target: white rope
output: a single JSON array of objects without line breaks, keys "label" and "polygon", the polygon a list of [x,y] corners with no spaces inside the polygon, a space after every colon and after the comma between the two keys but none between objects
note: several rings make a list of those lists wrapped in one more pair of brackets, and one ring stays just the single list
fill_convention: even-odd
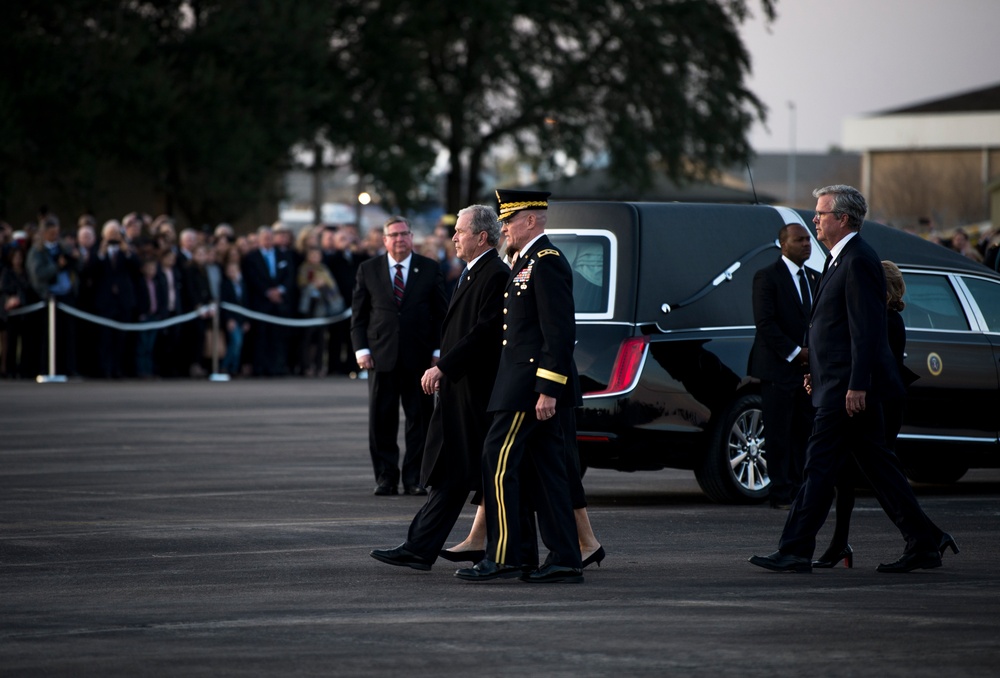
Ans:
[{"label": "white rope", "polygon": [[89,313],[58,302],[57,308],[75,317],[101,325],[124,331],[139,331],[156,330],[187,322],[201,316],[209,317],[216,308],[214,304],[204,305],[193,311],[161,321],[133,323],[125,323],[112,320]]},{"label": "white rope", "polygon": [[[216,304],[204,305],[193,311],[161,321],[130,323],[119,322],[89,313],[59,302],[57,308],[70,315],[86,321],[124,331],[141,331],[156,330],[187,322],[199,317],[208,317],[217,310]],[[291,327],[314,327],[336,323],[351,317],[351,308],[347,309],[341,313],[330,317],[303,319],[286,318],[257,312],[223,301],[219,306],[224,309],[254,320]],[[38,302],[34,304],[9,311],[7,316],[27,314],[45,309],[45,302]]]},{"label": "white rope", "polygon": [[44,309],[46,304],[43,300],[30,305],[16,308],[7,312],[8,317],[11,316],[15,316],[27,314]]},{"label": "white rope", "polygon": [[220,304],[223,309],[238,313],[248,318],[270,323],[292,327],[312,327],[336,323],[352,316],[350,307],[341,313],[334,316],[320,318],[300,319],[293,319],[275,316],[252,311],[243,307],[227,302],[223,302]]}]

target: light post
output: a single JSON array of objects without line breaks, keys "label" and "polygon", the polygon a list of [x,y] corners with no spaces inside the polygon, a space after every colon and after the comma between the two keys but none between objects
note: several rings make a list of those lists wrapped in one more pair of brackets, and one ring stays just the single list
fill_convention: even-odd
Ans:
[{"label": "light post", "polygon": [[794,207],[796,198],[796,107],[794,101],[789,101],[788,105],[790,113],[790,148],[788,162],[788,202],[789,206]]}]

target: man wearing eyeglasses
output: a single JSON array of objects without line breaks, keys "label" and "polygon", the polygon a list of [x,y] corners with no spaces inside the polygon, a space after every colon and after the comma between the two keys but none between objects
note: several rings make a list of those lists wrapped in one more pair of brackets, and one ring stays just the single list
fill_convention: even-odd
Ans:
[{"label": "man wearing eyeglasses", "polygon": [[[377,484],[374,493],[379,496],[396,495],[401,477],[404,493],[424,496],[427,492],[420,484],[420,471],[427,426],[433,407],[432,398],[423,394],[420,382],[424,371],[436,363],[439,356],[441,326],[447,306],[441,273],[436,261],[413,252],[413,235],[408,220],[395,215],[384,224],[382,239],[387,253],[366,260],[359,266],[353,293],[351,335],[358,366],[369,371],[369,447]],[[405,415],[405,451],[401,469],[397,440],[400,403]]]},{"label": "man wearing eyeglasses", "polygon": [[807,334],[810,373],[806,376],[817,412],[807,449],[803,485],[792,505],[776,552],[766,556],[751,556],[750,563],[778,572],[810,572],[816,537],[829,512],[839,470],[850,453],[867,478],[884,510],[907,541],[903,555],[893,563],[878,565],[878,572],[899,573],[941,567],[941,535],[923,512],[893,453],[885,445],[882,400],[903,395],[904,388],[888,343],[886,317],[886,281],[879,257],[859,234],[868,210],[864,196],[852,186],[836,185],[814,190],[817,203],[813,220],[818,238],[831,252],[815,294]]}]

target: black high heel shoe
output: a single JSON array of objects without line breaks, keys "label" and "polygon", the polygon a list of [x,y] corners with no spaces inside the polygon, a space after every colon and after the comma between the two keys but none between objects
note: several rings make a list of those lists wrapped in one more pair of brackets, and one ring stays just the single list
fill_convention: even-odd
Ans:
[{"label": "black high heel shoe", "polygon": [[440,557],[451,562],[467,562],[477,563],[485,558],[485,550],[474,550],[450,551],[446,549],[442,549],[439,553]]},{"label": "black high heel shoe", "polygon": [[941,556],[943,556],[948,548],[952,549],[953,554],[957,554],[960,552],[954,539],[949,533],[942,533],[938,549]]},{"label": "black high heel shoe", "polygon": [[600,568],[600,563],[605,558],[606,554],[605,550],[602,545],[594,552],[582,561],[582,568],[586,568],[589,564],[596,563]]},{"label": "black high heel shoe", "polygon": [[812,568],[833,568],[843,559],[846,568],[853,568],[853,549],[849,544],[839,551],[830,548],[817,560],[812,561]]}]

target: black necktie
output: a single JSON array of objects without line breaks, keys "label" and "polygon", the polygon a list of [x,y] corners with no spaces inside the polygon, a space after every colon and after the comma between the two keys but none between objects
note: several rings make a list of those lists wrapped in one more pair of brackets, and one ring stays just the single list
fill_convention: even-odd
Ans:
[{"label": "black necktie", "polygon": [[811,295],[807,279],[804,273],[804,268],[800,268],[798,272],[799,284],[799,289],[801,297],[801,303],[804,313],[808,316],[811,310]]}]

